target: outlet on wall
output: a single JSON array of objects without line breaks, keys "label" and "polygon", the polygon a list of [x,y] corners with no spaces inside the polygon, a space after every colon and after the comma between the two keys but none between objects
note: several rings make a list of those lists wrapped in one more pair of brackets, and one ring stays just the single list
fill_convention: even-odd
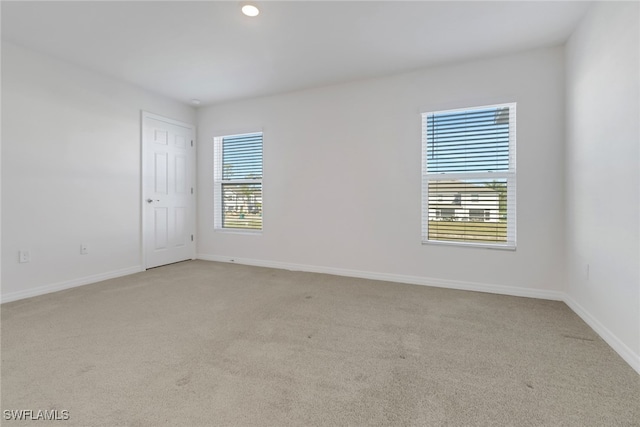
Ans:
[{"label": "outlet on wall", "polygon": [[19,251],[19,262],[22,263],[26,263],[30,262],[30,251],[28,250],[21,250],[23,251]]},{"label": "outlet on wall", "polygon": [[81,244],[80,247],[80,254],[83,255],[89,254],[88,253],[88,245],[86,244]]}]

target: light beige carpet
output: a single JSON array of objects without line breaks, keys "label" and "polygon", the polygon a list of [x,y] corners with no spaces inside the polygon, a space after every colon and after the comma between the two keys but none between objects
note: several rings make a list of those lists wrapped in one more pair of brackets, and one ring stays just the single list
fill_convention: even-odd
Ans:
[{"label": "light beige carpet", "polygon": [[126,426],[330,426],[334,425],[417,426],[619,426],[640,425],[640,377],[563,303],[202,261],[194,261],[163,267],[135,275],[3,305],[1,309],[1,405],[3,410],[69,410],[69,421],[6,421],[3,416],[2,425]]}]

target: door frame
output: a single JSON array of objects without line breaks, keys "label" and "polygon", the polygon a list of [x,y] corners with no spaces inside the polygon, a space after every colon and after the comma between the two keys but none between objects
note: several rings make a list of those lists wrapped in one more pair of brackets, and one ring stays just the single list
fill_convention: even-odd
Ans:
[{"label": "door frame", "polygon": [[140,165],[141,169],[140,182],[140,216],[141,220],[140,239],[140,247],[141,265],[143,271],[147,270],[147,254],[145,238],[145,231],[148,224],[145,218],[145,201],[148,197],[145,191],[145,178],[147,170],[145,159],[146,149],[145,151],[144,131],[147,120],[156,120],[183,127],[190,129],[192,133],[192,149],[188,157],[188,161],[190,170],[191,184],[193,191],[190,203],[192,230],[193,239],[190,243],[191,260],[196,260],[196,234],[197,228],[196,217],[196,210],[197,206],[196,199],[197,195],[196,178],[196,125],[163,116],[143,110],[141,110],[140,143]]}]

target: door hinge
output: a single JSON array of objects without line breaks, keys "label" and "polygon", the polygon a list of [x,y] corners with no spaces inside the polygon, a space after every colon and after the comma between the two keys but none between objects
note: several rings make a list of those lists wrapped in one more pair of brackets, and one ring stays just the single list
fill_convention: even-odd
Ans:
[{"label": "door hinge", "polygon": [[194,194],[194,191],[192,186],[191,189],[191,194]]},{"label": "door hinge", "polygon": [[193,147],[193,140],[191,140],[191,147]]},{"label": "door hinge", "polygon": [[194,239],[194,237],[192,234],[191,236],[191,240],[193,243]]}]

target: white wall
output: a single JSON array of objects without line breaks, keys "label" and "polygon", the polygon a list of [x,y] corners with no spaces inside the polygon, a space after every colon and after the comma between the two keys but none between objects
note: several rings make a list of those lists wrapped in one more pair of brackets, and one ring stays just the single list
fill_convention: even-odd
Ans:
[{"label": "white wall", "polygon": [[639,6],[637,2],[617,3],[604,2],[595,4],[567,44],[567,146],[566,150],[567,180],[566,236],[568,259],[569,304],[580,314],[640,373],[640,150],[640,81]]},{"label": "white wall", "polygon": [[[140,246],[140,125],[141,109],[189,122],[195,122],[195,112],[191,107],[150,94],[137,88],[73,66],[3,41],[2,53],[2,300],[6,301],[139,270],[141,265]],[[31,263],[18,264],[18,250],[31,250]],[[88,243],[89,255],[80,255],[80,243]]]},{"label": "white wall", "polygon": [[[564,106],[564,83],[563,48],[535,50],[521,54],[423,70],[417,72],[220,105],[202,109],[198,112],[199,257],[331,272],[519,294],[559,298],[564,276],[563,218],[564,184],[563,172]],[[518,223],[518,251],[421,245],[421,123],[420,110],[437,110],[484,105],[517,101]],[[212,146],[214,135],[264,128],[264,232],[258,236],[215,232],[213,228]]]}]

